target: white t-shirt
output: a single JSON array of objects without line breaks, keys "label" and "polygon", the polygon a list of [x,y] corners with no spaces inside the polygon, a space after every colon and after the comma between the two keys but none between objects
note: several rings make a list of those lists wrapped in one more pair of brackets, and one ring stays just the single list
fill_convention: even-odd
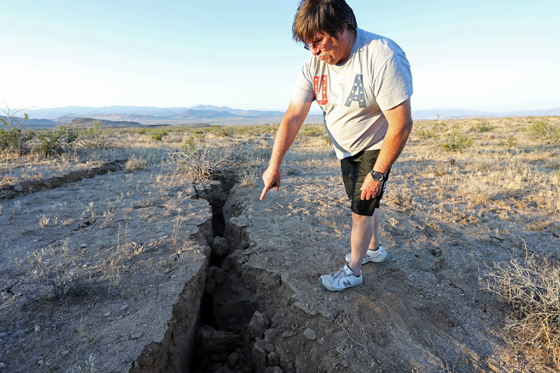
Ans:
[{"label": "white t-shirt", "polygon": [[329,65],[312,56],[304,65],[294,88],[292,100],[308,102],[316,100],[323,110],[325,126],[333,143],[337,157],[340,159],[354,155],[364,150],[380,149],[388,127],[388,123],[382,111],[392,109],[410,98],[413,92],[410,65],[403,50],[389,39],[357,28],[357,35],[348,60],[341,65]]}]

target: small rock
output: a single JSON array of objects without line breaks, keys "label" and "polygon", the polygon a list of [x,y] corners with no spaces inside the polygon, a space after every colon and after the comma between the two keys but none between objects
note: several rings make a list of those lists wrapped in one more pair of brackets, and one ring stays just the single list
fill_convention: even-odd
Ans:
[{"label": "small rock", "polygon": [[6,366],[4,363],[0,363],[0,369],[2,369],[6,367]]},{"label": "small rock", "polygon": [[236,352],[231,353],[228,357],[227,361],[229,365],[233,368],[236,366],[239,360],[239,355],[236,350]]},{"label": "small rock", "polygon": [[258,343],[255,343],[252,350],[253,366],[257,372],[261,372],[265,371],[266,368],[267,356],[266,352],[260,347]]},{"label": "small rock", "polygon": [[325,343],[325,339],[323,337],[319,339],[318,338],[317,342],[319,345],[323,345]]},{"label": "small rock", "polygon": [[266,329],[264,336],[264,340],[267,342],[273,342],[280,333],[281,331],[281,329],[268,329],[267,331]]},{"label": "small rock", "polygon": [[89,246],[86,244],[81,244],[80,247],[82,248],[86,248]]},{"label": "small rock", "polygon": [[44,363],[43,359],[39,359],[41,360],[38,360],[37,364],[40,365],[42,365]]},{"label": "small rock", "polygon": [[140,339],[143,335],[145,333],[141,332],[140,332],[130,335],[129,339],[134,340]]},{"label": "small rock", "polygon": [[280,362],[278,354],[275,352],[270,352],[268,355],[268,365],[272,366],[276,366],[280,364]]},{"label": "small rock", "polygon": [[104,317],[106,317],[110,316],[110,311],[106,313],[105,312]]},{"label": "small rock", "polygon": [[312,341],[316,339],[316,333],[313,329],[309,328],[306,328],[303,333],[303,336],[308,340]]},{"label": "small rock", "polygon": [[226,255],[229,251],[229,248],[227,240],[223,237],[221,237],[217,236],[213,238],[212,243],[213,254],[218,255],[216,256],[222,257]]},{"label": "small rock", "polygon": [[19,192],[23,191],[23,187],[19,185],[16,185],[14,188],[15,191]]},{"label": "small rock", "polygon": [[34,330],[36,333],[41,331],[41,329],[40,325],[36,325],[34,328]]},{"label": "small rock", "polygon": [[0,332],[0,338],[3,338],[7,336],[7,333],[6,332],[2,332],[1,334]]},{"label": "small rock", "polygon": [[265,331],[267,328],[269,323],[264,314],[257,311],[256,310],[249,324],[248,328],[251,338],[255,338],[262,335]]},{"label": "small rock", "polygon": [[282,337],[285,338],[289,338],[294,336],[295,334],[296,333],[290,330],[288,331],[286,331],[282,333]]},{"label": "small rock", "polygon": [[127,309],[128,309],[129,306],[127,305],[125,305],[121,307],[122,312],[123,311]]},{"label": "small rock", "polygon": [[69,351],[65,351],[67,350],[63,351],[60,352],[61,356],[67,356],[69,353]]}]

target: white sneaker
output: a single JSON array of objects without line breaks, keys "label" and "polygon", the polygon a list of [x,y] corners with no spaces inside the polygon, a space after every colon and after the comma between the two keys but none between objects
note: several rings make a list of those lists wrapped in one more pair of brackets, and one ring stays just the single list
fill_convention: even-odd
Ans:
[{"label": "white sneaker", "polygon": [[[386,259],[388,255],[386,251],[384,250],[382,245],[380,245],[378,250],[367,250],[367,252],[362,262],[362,266],[363,265],[369,262],[381,262]],[[345,258],[346,262],[350,262],[351,257],[351,253],[347,254]]]},{"label": "white sneaker", "polygon": [[327,289],[331,291],[341,291],[351,287],[361,286],[363,282],[362,272],[360,270],[360,276],[356,277],[351,269],[346,265],[340,269],[340,270],[329,275],[324,275],[319,278],[319,282]]}]

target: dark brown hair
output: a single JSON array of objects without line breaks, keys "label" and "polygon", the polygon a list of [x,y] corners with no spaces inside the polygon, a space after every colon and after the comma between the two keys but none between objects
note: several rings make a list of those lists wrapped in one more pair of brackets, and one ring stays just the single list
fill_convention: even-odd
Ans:
[{"label": "dark brown hair", "polygon": [[323,32],[335,38],[346,26],[348,30],[356,30],[357,24],[354,13],[345,0],[302,0],[299,5],[292,28],[293,38],[296,42],[299,42],[305,45],[316,36],[317,33]]}]

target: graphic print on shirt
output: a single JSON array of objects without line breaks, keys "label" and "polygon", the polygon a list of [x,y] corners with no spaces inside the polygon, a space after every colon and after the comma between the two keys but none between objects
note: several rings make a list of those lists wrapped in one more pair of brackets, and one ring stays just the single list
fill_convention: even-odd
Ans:
[{"label": "graphic print on shirt", "polygon": [[343,100],[344,92],[341,86],[343,84],[346,82],[346,78],[344,75],[338,74],[333,74],[332,91],[333,95],[331,98],[331,102],[336,105],[341,104]]},{"label": "graphic print on shirt", "polygon": [[349,108],[353,101],[358,101],[360,109],[366,107],[364,91],[363,78],[363,74],[356,74],[352,90],[346,101],[345,106]]},{"label": "graphic print on shirt", "polygon": [[321,99],[319,99],[319,78],[318,76],[314,76],[314,81],[313,88],[317,99],[317,103],[321,105],[325,105],[328,103],[327,92],[327,75],[322,75],[321,80]]}]

